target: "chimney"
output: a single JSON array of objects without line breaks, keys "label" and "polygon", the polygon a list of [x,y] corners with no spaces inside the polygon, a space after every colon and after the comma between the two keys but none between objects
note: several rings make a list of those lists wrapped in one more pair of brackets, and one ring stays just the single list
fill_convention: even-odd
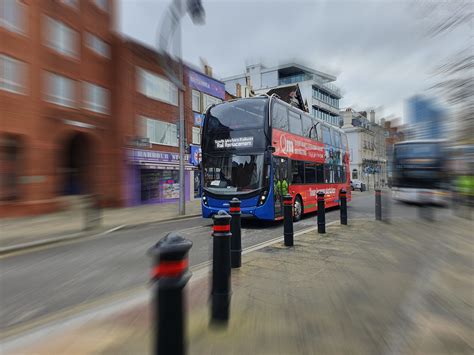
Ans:
[{"label": "chimney", "polygon": [[241,88],[241,84],[240,83],[236,83],[236,97],[241,98],[242,96]]},{"label": "chimney", "polygon": [[370,112],[370,122],[373,124],[375,124],[375,112],[376,111],[372,110]]},{"label": "chimney", "polygon": [[386,119],[382,118],[380,120],[380,126],[384,128],[385,128],[385,120]]},{"label": "chimney", "polygon": [[204,66],[204,72],[207,76],[212,77],[212,67],[206,64]]},{"label": "chimney", "polygon": [[348,128],[353,127],[352,122],[352,112],[351,108],[347,108],[343,113],[342,115],[343,117],[343,127],[341,128]]}]

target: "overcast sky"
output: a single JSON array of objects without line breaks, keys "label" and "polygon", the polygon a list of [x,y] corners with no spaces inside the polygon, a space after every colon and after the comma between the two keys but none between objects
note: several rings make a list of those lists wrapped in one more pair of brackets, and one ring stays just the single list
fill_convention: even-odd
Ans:
[{"label": "overcast sky", "polygon": [[[200,67],[200,57],[204,58],[213,68],[215,78],[220,78],[245,72],[245,64],[261,62],[267,67],[294,61],[337,76],[336,84],[341,88],[344,96],[341,102],[341,108],[351,107],[358,110],[376,108],[378,117],[393,115],[403,117],[403,103],[406,98],[418,93],[423,93],[433,82],[433,69],[444,59],[471,40],[472,32],[462,28],[432,39],[428,30],[437,19],[418,1],[341,1],[337,0],[321,1],[267,1],[203,0],[206,16],[206,25],[194,26],[189,17],[183,19],[183,59]],[[156,46],[156,34],[169,1],[151,0],[119,0],[119,30],[125,34],[149,45]]]}]

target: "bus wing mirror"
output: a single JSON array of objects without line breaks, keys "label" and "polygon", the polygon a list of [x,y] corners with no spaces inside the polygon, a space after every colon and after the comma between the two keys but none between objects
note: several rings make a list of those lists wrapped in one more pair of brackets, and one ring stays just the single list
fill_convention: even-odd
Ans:
[{"label": "bus wing mirror", "polygon": [[277,150],[274,149],[276,148],[272,146],[268,146],[267,149],[269,151],[272,153],[273,153]]}]

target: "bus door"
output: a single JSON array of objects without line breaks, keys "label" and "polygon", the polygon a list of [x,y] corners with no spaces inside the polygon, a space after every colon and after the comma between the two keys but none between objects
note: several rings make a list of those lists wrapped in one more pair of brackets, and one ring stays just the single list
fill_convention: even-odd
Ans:
[{"label": "bus door", "polygon": [[273,170],[274,174],[273,178],[274,190],[274,200],[275,218],[279,218],[283,217],[283,196],[288,194],[288,159],[284,158],[273,156]]}]

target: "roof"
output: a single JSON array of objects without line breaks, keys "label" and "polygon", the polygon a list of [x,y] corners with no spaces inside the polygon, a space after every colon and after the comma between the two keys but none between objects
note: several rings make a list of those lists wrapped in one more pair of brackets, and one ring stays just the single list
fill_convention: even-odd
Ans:
[{"label": "roof", "polygon": [[286,102],[291,105],[297,107],[303,111],[307,112],[304,101],[301,94],[298,84],[292,84],[288,85],[284,85],[273,88],[267,91],[268,96],[269,95],[275,94],[279,96],[281,100]]},{"label": "roof", "polygon": [[[337,79],[335,76],[316,70],[297,63],[288,63],[269,68],[265,68],[263,65],[259,64],[262,68],[261,73],[265,73],[282,69],[293,67],[297,68],[304,71],[312,74],[317,75],[329,81],[334,81]],[[235,75],[227,77],[221,79],[222,81],[226,81],[236,79],[247,76],[247,73],[243,73],[241,74]]]}]

